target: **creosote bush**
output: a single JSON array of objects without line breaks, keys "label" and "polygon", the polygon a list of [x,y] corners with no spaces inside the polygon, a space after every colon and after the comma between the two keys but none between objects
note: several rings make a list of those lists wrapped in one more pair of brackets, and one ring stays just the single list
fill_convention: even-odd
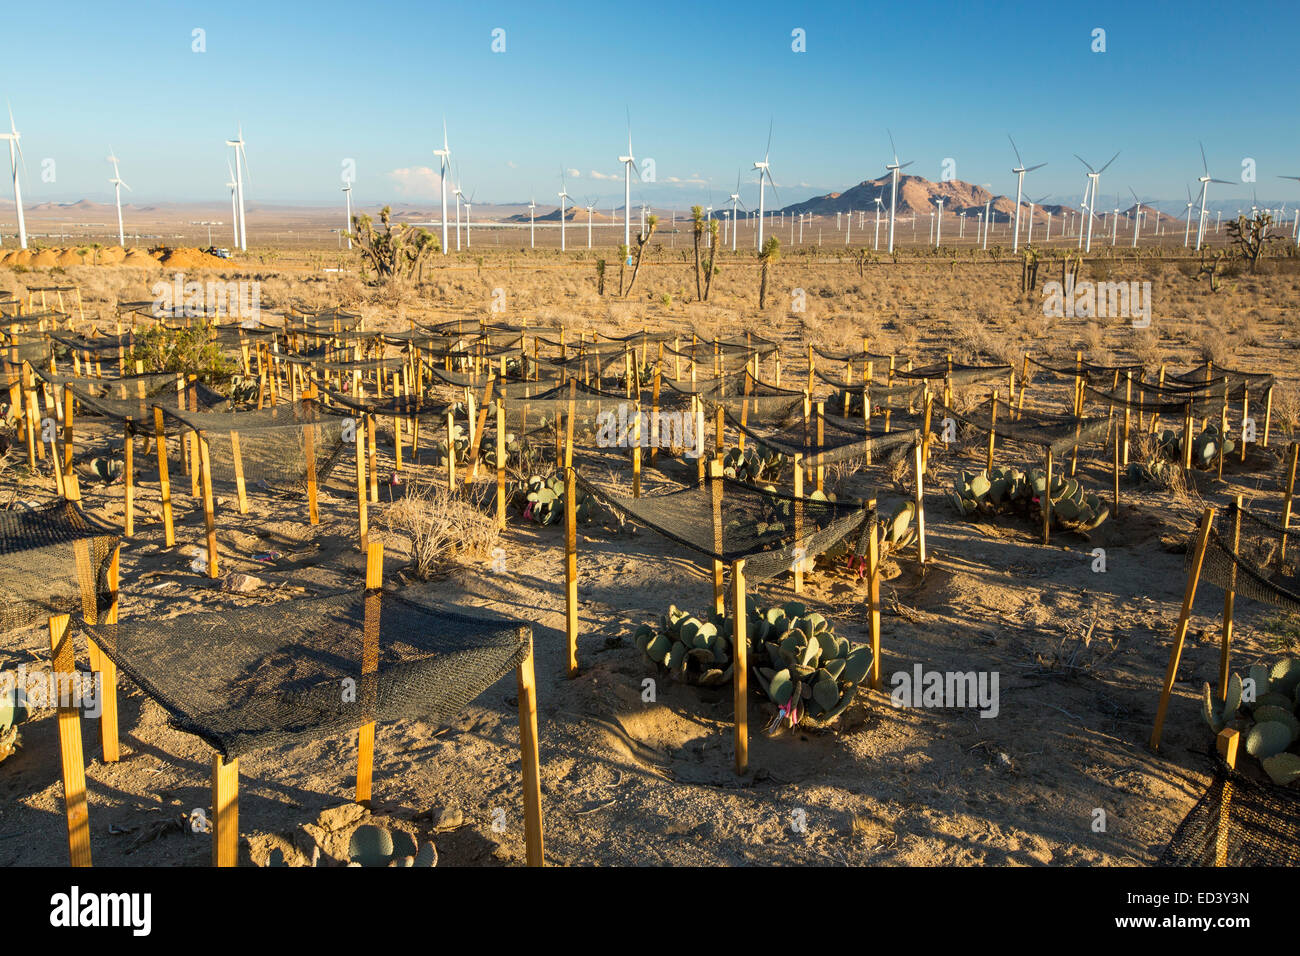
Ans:
[{"label": "creosote bush", "polygon": [[384,527],[397,538],[416,576],[426,580],[454,561],[483,560],[489,558],[500,537],[495,520],[479,510],[464,495],[451,493],[443,486],[432,482],[412,480],[406,487],[404,495],[383,510]]}]

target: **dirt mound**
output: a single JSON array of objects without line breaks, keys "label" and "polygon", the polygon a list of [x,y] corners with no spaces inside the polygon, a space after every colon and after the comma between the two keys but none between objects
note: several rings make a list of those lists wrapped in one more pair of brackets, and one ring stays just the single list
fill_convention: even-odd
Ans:
[{"label": "dirt mound", "polygon": [[62,267],[81,265],[85,261],[83,257],[77,250],[71,249],[66,249],[57,255],[56,264]]},{"label": "dirt mound", "polygon": [[125,266],[146,267],[156,267],[158,264],[158,260],[148,254],[137,249],[130,249],[120,263]]},{"label": "dirt mound", "polygon": [[5,264],[12,266],[28,266],[32,264],[33,255],[31,251],[21,249],[11,252]]},{"label": "dirt mound", "polygon": [[97,250],[94,254],[93,264],[106,265],[118,264],[122,262],[126,255],[126,250],[119,246],[108,246]]},{"label": "dirt mound", "polygon": [[181,269],[208,268],[221,268],[229,265],[225,260],[192,247],[166,250],[160,261],[166,268]]}]

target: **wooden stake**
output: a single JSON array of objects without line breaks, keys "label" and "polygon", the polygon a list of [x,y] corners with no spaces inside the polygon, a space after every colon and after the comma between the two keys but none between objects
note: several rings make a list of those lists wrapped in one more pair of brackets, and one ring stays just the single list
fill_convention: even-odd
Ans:
[{"label": "wooden stake", "polygon": [[358,732],[358,759],[356,781],[356,803],[367,804],[371,800],[375,730],[374,712],[375,700],[374,682],[378,667],[383,561],[383,545],[381,541],[366,541],[366,588],[364,600],[364,624],[361,654],[361,691],[364,717],[371,718],[361,725]]},{"label": "wooden stake", "polygon": [[536,692],[531,633],[528,651],[517,667],[517,693],[520,734],[520,749],[525,821],[526,860],[529,867],[545,866],[543,844],[543,825],[541,801]]},{"label": "wooden stake", "polygon": [[[722,485],[723,471],[721,462],[715,459],[709,462],[710,487],[712,506],[713,543],[715,555],[723,553],[724,541],[722,518],[722,507],[723,489]],[[725,617],[725,588],[724,584],[725,566],[721,559],[715,557],[712,562],[713,591],[715,610],[719,617]]]},{"label": "wooden stake", "polygon": [[913,461],[914,469],[916,516],[918,525],[918,557],[920,566],[924,569],[926,562],[926,547],[924,505],[924,474],[925,470],[921,443],[919,442],[914,446]]},{"label": "wooden stake", "polygon": [[229,433],[236,482],[238,506],[238,510],[241,515],[246,515],[248,511],[248,505],[245,479],[242,461],[242,454],[239,435],[236,430]]},{"label": "wooden stake", "polygon": [[[793,463],[793,494],[795,498],[794,507],[794,521],[795,541],[802,541],[804,522],[803,499],[804,458],[802,453],[795,453]],[[798,558],[793,565],[793,590],[795,594],[801,594],[803,590],[804,566],[804,560]]]},{"label": "wooden stake", "polygon": [[306,482],[310,525],[315,526],[319,524],[319,517],[314,425],[309,422],[303,426],[303,442],[306,473]]},{"label": "wooden stake", "polygon": [[353,419],[354,425],[355,473],[356,485],[355,485],[360,544],[363,551],[367,550],[368,536],[368,517],[366,479],[365,438],[365,424],[363,416],[359,415]]},{"label": "wooden stake", "polygon": [[160,407],[154,406],[154,415],[156,447],[165,533],[165,546],[172,547],[175,542],[173,517],[164,425],[164,414]]},{"label": "wooden stake", "polygon": [[237,865],[239,828],[238,823],[238,758],[225,762],[220,754],[214,754],[212,764],[212,862],[214,867],[233,867]]},{"label": "wooden stake", "polygon": [[[1229,779],[1224,782],[1219,808],[1219,815],[1216,822],[1215,867],[1226,867],[1230,840],[1230,811],[1234,788],[1233,780]],[[1237,759],[1240,734],[1235,728],[1225,728],[1216,737],[1216,748],[1230,770],[1235,770]]]},{"label": "wooden stake", "polygon": [[499,396],[496,402],[496,492],[497,522],[499,530],[505,530],[506,524],[506,462],[507,450],[505,413],[503,400]]},{"label": "wooden stake", "polygon": [[565,469],[564,481],[565,485],[565,576],[567,675],[575,678],[578,673],[577,648],[578,622],[577,569],[576,486],[576,471],[570,467]]},{"label": "wooden stake", "polygon": [[1046,450],[1045,463],[1045,486],[1040,503],[1040,509],[1042,513],[1042,534],[1043,544],[1048,544],[1050,540],[1051,504],[1050,495],[1052,486],[1053,468],[1053,453],[1050,447]]},{"label": "wooden stake", "polygon": [[218,577],[218,552],[215,528],[214,500],[209,455],[209,448],[205,433],[196,431],[196,442],[199,450],[206,538],[208,561],[208,576],[214,579]]},{"label": "wooden stake", "polygon": [[1183,603],[1175,633],[1150,743],[1151,750],[1158,750],[1166,714],[1185,640],[1192,607],[1214,518],[1214,507],[1206,507],[1202,515],[1191,566],[1188,576]]},{"label": "wooden stake", "polygon": [[870,643],[872,654],[872,661],[869,679],[871,689],[879,689],[881,685],[881,605],[879,524],[874,515],[877,505],[876,499],[872,499],[865,505],[872,515],[871,526],[868,532],[867,572],[868,590],[868,601],[870,625]]},{"label": "wooden stake", "polygon": [[1287,474],[1281,520],[1282,529],[1279,551],[1279,560],[1284,559],[1286,555],[1289,524],[1292,512],[1294,490],[1297,474],[1297,465],[1300,458],[1300,442],[1292,442],[1289,449],[1289,463],[1287,467]]},{"label": "wooden stake", "polygon": [[[57,711],[57,716],[70,863],[73,867],[90,867],[92,862],[79,708],[71,701],[67,707],[60,702]],[[48,618],[52,657],[52,669],[57,685],[70,686],[75,674],[75,654],[71,637],[68,633],[69,615],[61,614]]]},{"label": "wooden stake", "polygon": [[748,770],[748,741],[747,718],[748,701],[747,682],[748,673],[747,654],[747,605],[743,558],[731,562],[732,594],[735,622],[733,640],[734,665],[733,671],[734,744],[736,773],[742,775]]},{"label": "wooden stake", "polygon": [[456,489],[456,469],[454,432],[455,428],[453,411],[448,410],[446,414],[446,424],[447,446],[446,459],[445,463],[447,472],[448,491],[454,494]]},{"label": "wooden stake", "polygon": [[376,437],[377,424],[375,415],[368,413],[365,417],[366,421],[369,492],[370,502],[374,504],[379,502],[378,491],[378,483]]},{"label": "wooden stake", "polygon": [[986,471],[991,474],[994,462],[995,448],[996,421],[999,397],[999,391],[994,389],[992,395],[992,400],[990,420],[990,427],[987,446],[987,460]]},{"label": "wooden stake", "polygon": [[[1219,675],[1219,701],[1225,701],[1227,697],[1229,659],[1234,620],[1235,588],[1237,577],[1237,567],[1234,561],[1229,572],[1229,585],[1224,589],[1225,595],[1221,634],[1221,649]],[[1234,499],[1231,545],[1234,557],[1239,551],[1242,520],[1243,496],[1237,494]]]}]

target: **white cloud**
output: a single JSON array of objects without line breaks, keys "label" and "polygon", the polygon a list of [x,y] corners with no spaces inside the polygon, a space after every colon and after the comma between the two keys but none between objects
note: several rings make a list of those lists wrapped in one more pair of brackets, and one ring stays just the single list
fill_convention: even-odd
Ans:
[{"label": "white cloud", "polygon": [[590,178],[601,181],[615,181],[620,179],[620,176],[613,174],[607,174],[594,170],[589,173]]},{"label": "white cloud", "polygon": [[437,171],[426,166],[395,169],[386,175],[394,182],[396,191],[403,196],[430,198],[440,195],[441,183]]},{"label": "white cloud", "polygon": [[571,178],[581,178],[581,172],[577,169],[571,168],[566,171],[566,175]]}]

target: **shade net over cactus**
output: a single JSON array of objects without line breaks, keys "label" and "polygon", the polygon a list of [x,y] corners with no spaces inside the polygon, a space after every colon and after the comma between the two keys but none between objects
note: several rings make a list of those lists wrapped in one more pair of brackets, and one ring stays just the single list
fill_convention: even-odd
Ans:
[{"label": "shade net over cactus", "polygon": [[115,380],[95,379],[77,379],[68,383],[81,411],[120,422],[131,421],[134,432],[153,433],[155,429],[153,407],[158,406],[175,410],[211,411],[223,409],[228,399],[201,383],[188,383],[182,391],[178,391],[176,374],[150,374]]},{"label": "shade net over cactus", "polygon": [[5,597],[0,607],[0,634],[34,625],[44,625],[50,616],[64,613],[94,616],[98,608],[107,607],[111,597],[107,576],[110,560],[119,540],[117,533],[86,516],[74,503],[59,499],[33,510],[22,508],[0,512],[0,591]]},{"label": "shade net over cactus", "polygon": [[1025,356],[1029,365],[1046,372],[1065,378],[1074,378],[1081,375],[1089,382],[1098,382],[1112,387],[1118,382],[1123,382],[1128,374],[1133,375],[1135,380],[1140,380],[1145,367],[1141,364],[1106,366],[1085,362],[1058,367],[1037,360],[1030,356]]},{"label": "shade net over cactus", "polygon": [[[444,724],[520,663],[531,645],[531,627],[500,618],[477,618],[423,606],[391,593],[347,593],[161,619],[128,619],[117,624],[83,625],[84,632],[148,695],[166,710],[177,728],[200,737],[229,759],[273,745],[315,739],[354,730],[366,722],[411,719]],[[375,669],[366,674],[367,656]]]},{"label": "shade net over cactus", "polygon": [[51,340],[68,349],[83,355],[90,355],[94,357],[116,356],[119,349],[131,349],[134,345],[134,335],[130,332],[117,335],[96,336],[92,338],[69,333],[51,333]]},{"label": "shade net over cactus", "polygon": [[[956,444],[960,447],[967,445],[982,445],[986,449],[989,430],[994,431],[996,442],[1004,441],[1051,450],[1055,457],[1079,447],[1104,443],[1113,424],[1110,418],[1081,418],[1043,413],[1023,413],[1016,419],[1005,403],[999,404],[997,418],[993,419],[991,398],[962,414],[938,401],[933,403],[931,418],[932,429],[940,429],[944,418],[951,418],[957,425]],[[941,429],[937,434],[942,439]]]},{"label": "shade net over cactus", "polygon": [[845,395],[849,396],[849,415],[862,414],[862,397],[865,390],[870,401],[873,414],[885,411],[906,411],[920,406],[924,399],[926,387],[924,383],[884,385],[868,385],[847,383],[825,374],[820,370],[815,370],[815,377],[837,390],[827,403],[828,407],[843,408]]},{"label": "shade net over cactus", "polygon": [[716,380],[710,387],[695,392],[711,411],[721,407],[739,414],[743,406],[747,406],[749,416],[765,421],[784,420],[803,406],[804,391],[779,387],[755,378],[746,370],[743,375]]},{"label": "shade net over cactus", "polygon": [[875,362],[884,363],[883,367],[887,367],[892,356],[888,355],[859,350],[853,351],[833,351],[814,345],[812,349],[815,355],[830,361],[841,362],[847,362],[851,361],[856,363]]},{"label": "shade net over cactus", "polygon": [[968,386],[1007,378],[1013,369],[1010,365],[987,366],[971,366],[954,363],[940,362],[914,369],[910,371],[896,370],[894,375],[906,379],[925,379],[933,381],[945,381],[949,379],[954,387]]},{"label": "shade net over cactus", "polygon": [[[1240,558],[1268,571],[1277,579],[1294,581],[1295,585],[1292,590],[1300,591],[1300,533],[1300,527],[1283,528],[1279,520],[1243,507],[1240,511],[1241,523],[1236,553]],[[1234,501],[1229,506],[1224,517],[1225,534],[1230,534],[1238,511]]]},{"label": "shade net over cactus", "polygon": [[1181,867],[1206,866],[1300,866],[1300,791],[1252,779],[1239,772],[1231,770],[1216,756],[1215,776],[1207,790],[1180,824],[1158,860],[1158,865]]},{"label": "shade net over cactus", "polygon": [[331,405],[342,415],[351,416],[358,413],[375,415],[381,417],[401,417],[409,419],[419,418],[423,421],[444,421],[448,411],[453,409],[453,405],[417,395],[370,395],[363,392],[354,396],[325,387],[320,390]]},{"label": "shade net over cactus", "polygon": [[839,463],[887,453],[902,448],[910,448],[919,439],[919,429],[911,428],[887,432],[866,429],[861,422],[826,414],[821,417],[821,435],[819,440],[819,421],[815,414],[805,421],[801,415],[774,422],[774,430],[766,428],[756,429],[740,422],[739,417],[728,410],[726,416],[729,427],[737,429],[756,444],[789,457],[800,453],[810,465]]},{"label": "shade net over cactus", "polygon": [[790,571],[798,557],[812,559],[847,538],[856,557],[861,559],[866,554],[867,534],[876,515],[861,505],[796,497],[725,478],[662,494],[633,498],[605,489],[576,473],[576,482],[581,489],[627,517],[680,544],[706,559],[727,562],[745,559],[745,576],[756,583]]},{"label": "shade net over cactus", "polygon": [[[214,483],[234,483],[240,471],[248,488],[264,487],[283,492],[300,493],[306,490],[309,454],[315,468],[317,485],[325,483],[336,464],[345,457],[347,446],[342,439],[350,421],[353,430],[358,422],[350,410],[346,415],[309,399],[256,410],[193,412],[164,408],[165,421],[175,423],[175,437],[170,426],[167,448],[170,475],[174,484],[183,470],[181,438],[193,431],[201,432],[208,442],[211,473]],[[237,463],[232,432],[238,436],[239,458]]]},{"label": "shade net over cactus", "polygon": [[1167,376],[1167,381],[1171,379],[1190,384],[1202,384],[1209,380],[1220,380],[1226,378],[1234,389],[1247,384],[1253,392],[1260,392],[1275,383],[1275,377],[1269,373],[1252,373],[1229,369],[1216,365],[1202,364],[1188,372]]},{"label": "shade net over cactus", "polygon": [[[1201,572],[1201,580],[1210,582],[1224,589],[1233,589],[1238,599],[1243,598],[1278,607],[1292,613],[1300,613],[1300,584],[1293,574],[1280,573],[1257,563],[1238,551],[1234,551],[1229,542],[1220,537],[1220,529],[1211,528],[1207,542]],[[1186,559],[1189,569],[1194,558],[1195,546],[1189,545]]]},{"label": "shade net over cactus", "polygon": [[1159,389],[1148,382],[1140,388],[1135,387],[1129,397],[1121,391],[1108,391],[1084,385],[1085,395],[1089,400],[1118,409],[1128,408],[1133,411],[1149,414],[1161,414],[1171,416],[1184,416],[1190,406],[1193,417],[1213,416],[1220,414],[1228,397],[1220,386],[1217,394],[1188,390]]}]

